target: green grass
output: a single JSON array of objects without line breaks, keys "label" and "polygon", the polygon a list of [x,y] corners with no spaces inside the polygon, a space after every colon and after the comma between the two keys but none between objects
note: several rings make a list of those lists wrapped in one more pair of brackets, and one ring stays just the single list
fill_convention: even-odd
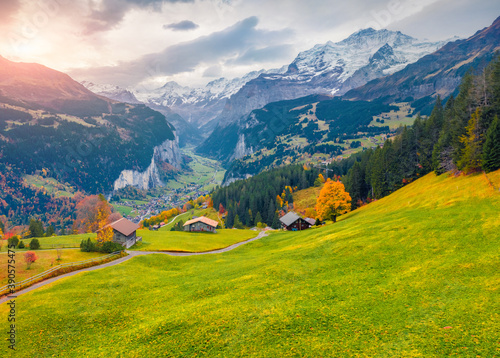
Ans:
[{"label": "green grass", "polygon": [[[48,270],[52,267],[61,264],[82,261],[89,259],[107,255],[102,253],[88,253],[82,252],[78,249],[61,250],[61,260],[58,262],[57,250],[49,250],[35,251],[38,257],[37,261],[32,264],[29,270],[27,269],[27,265],[24,260],[24,252],[16,250],[15,260],[16,274],[16,282],[18,282]],[[8,264],[7,251],[5,250],[0,253],[0,286],[7,285],[7,266]]]},{"label": "green grass", "polygon": [[126,216],[130,215],[131,212],[134,211],[134,208],[128,206],[117,204],[112,204],[116,211],[118,211],[121,215],[126,217]]},{"label": "green grass", "polygon": [[[82,240],[89,238],[95,238],[97,234],[93,233],[87,233],[85,234],[80,234],[60,236],[46,237],[42,238],[38,238],[42,249],[54,248],[61,247],[79,247]],[[26,239],[22,241],[27,245],[31,239]]]},{"label": "green grass", "polygon": [[[431,174],[387,197],[341,217],[338,223],[301,232],[276,233],[224,254],[183,257],[152,255],[133,258],[123,264],[66,278],[17,298],[17,356],[114,357],[216,356],[225,357],[491,357],[499,356],[500,324],[499,273],[500,231],[500,192],[489,186],[482,175],[467,177],[436,177]],[[490,180],[500,186],[500,171],[490,175]],[[0,316],[7,317],[9,306],[0,305]],[[1,324],[1,332],[8,332],[5,318]],[[7,345],[4,341],[0,352],[7,356]]]},{"label": "green grass", "polygon": [[68,185],[63,184],[52,178],[45,178],[39,175],[25,175],[24,178],[28,184],[38,188],[42,188],[46,190],[48,194],[54,195],[60,197],[73,197],[75,189]]},{"label": "green grass", "polygon": [[137,235],[143,238],[142,243],[132,248],[143,251],[178,251],[201,252],[224,248],[233,244],[239,242],[255,237],[258,233],[254,231],[247,230],[221,229],[214,233],[205,233],[183,232],[164,230],[153,231],[147,230],[138,230]]}]

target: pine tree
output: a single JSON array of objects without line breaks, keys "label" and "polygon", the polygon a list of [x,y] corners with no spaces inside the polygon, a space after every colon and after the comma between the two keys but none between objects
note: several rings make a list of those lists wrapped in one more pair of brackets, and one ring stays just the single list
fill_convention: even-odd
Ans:
[{"label": "pine tree", "polygon": [[483,148],[482,165],[485,172],[489,172],[494,171],[500,168],[500,121],[498,116],[495,117],[489,128],[487,132],[486,137]]},{"label": "pine tree", "polygon": [[256,226],[258,223],[262,223],[263,221],[262,217],[260,213],[261,212],[257,212],[257,214],[256,214],[254,222]]},{"label": "pine tree", "polygon": [[472,115],[466,128],[466,134],[461,137],[460,140],[463,144],[462,154],[458,162],[459,168],[467,173],[470,173],[481,169],[482,150],[483,140],[481,130],[479,123],[480,115],[479,107]]},{"label": "pine tree", "polygon": [[274,201],[276,200],[271,199],[268,208],[268,213],[266,222],[270,227],[272,224],[274,219],[275,213],[275,206]]},{"label": "pine tree", "polygon": [[244,227],[241,221],[240,220],[238,215],[236,215],[234,219],[234,223],[233,226],[238,229],[244,229]]}]

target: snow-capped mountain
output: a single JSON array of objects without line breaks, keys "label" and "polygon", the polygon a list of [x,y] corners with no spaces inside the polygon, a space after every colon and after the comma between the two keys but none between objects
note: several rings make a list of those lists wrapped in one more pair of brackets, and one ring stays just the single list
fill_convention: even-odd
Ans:
[{"label": "snow-capped mountain", "polygon": [[282,74],[263,74],[247,83],[234,95],[229,99],[225,108],[217,120],[222,127],[239,119],[254,109],[261,108],[268,103],[276,101],[296,98],[312,94],[320,94],[341,95],[353,88],[363,85],[372,79],[391,74],[402,69],[407,65],[432,52],[443,46],[447,41],[432,42],[421,41],[397,31],[379,30],[368,28],[357,32],[342,41],[335,43],[330,41],[324,44],[319,44],[310,49],[300,53]]},{"label": "snow-capped mountain", "polygon": [[149,104],[155,108],[167,107],[180,115],[193,125],[197,127],[210,126],[209,122],[218,116],[224,107],[226,100],[241,89],[246,83],[264,73],[283,73],[287,70],[287,66],[276,70],[263,70],[251,72],[242,77],[232,79],[220,78],[210,82],[205,87],[197,88],[193,88],[186,86],[182,86],[172,80],[161,87],[150,91],[143,88],[139,88],[134,91],[136,97],[143,102]]},{"label": "snow-capped mountain", "polygon": [[[351,89],[361,86],[374,79],[389,75],[400,70],[424,56],[442,47],[447,41],[433,42],[421,41],[397,31],[379,30],[368,28],[357,32],[337,43],[329,42],[317,45],[310,49],[299,54],[284,73],[264,73],[246,83],[241,89],[227,100],[223,110],[216,120],[217,126],[209,137],[196,149],[201,153],[224,160],[229,158],[236,159],[252,152],[250,147],[241,151],[242,144],[247,142],[241,136],[243,129],[249,126],[252,119],[249,115],[252,111],[263,107],[268,103],[294,99],[314,94],[324,94],[332,96],[342,95]],[[237,133],[230,138],[234,143],[227,143],[224,153],[220,152],[216,143],[221,143],[228,137],[226,128],[236,128]]]},{"label": "snow-capped mountain", "polygon": [[107,84],[96,84],[92,82],[86,81],[82,81],[81,84],[89,90],[94,93],[117,101],[136,104],[141,103],[135,96],[132,92],[126,89],[122,88],[118,86]]}]

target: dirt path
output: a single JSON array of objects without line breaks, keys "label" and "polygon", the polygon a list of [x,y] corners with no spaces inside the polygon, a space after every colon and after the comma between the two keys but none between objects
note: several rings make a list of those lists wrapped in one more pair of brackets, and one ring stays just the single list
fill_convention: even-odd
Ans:
[{"label": "dirt path", "polygon": [[0,299],[0,304],[4,303],[10,300],[18,297],[26,293],[51,283],[65,277],[72,276],[82,272],[91,271],[95,270],[120,264],[133,258],[133,257],[152,254],[164,254],[172,256],[192,256],[223,253],[230,251],[238,247],[261,238],[268,235],[264,231],[259,233],[256,237],[243,241],[221,249],[204,252],[191,252],[193,253],[181,252],[155,251],[126,251],[129,255],[107,263],[82,269],[68,273],[42,281],[22,290],[17,292],[11,296],[6,296]]}]

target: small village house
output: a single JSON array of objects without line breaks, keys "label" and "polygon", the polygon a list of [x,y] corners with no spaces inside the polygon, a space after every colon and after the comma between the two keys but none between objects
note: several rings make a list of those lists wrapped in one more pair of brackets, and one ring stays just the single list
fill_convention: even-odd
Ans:
[{"label": "small village house", "polygon": [[119,243],[127,249],[134,245],[137,241],[141,241],[142,239],[141,237],[137,237],[136,231],[140,226],[125,218],[120,219],[105,226],[105,227],[109,227],[109,226],[113,228],[113,242]]},{"label": "small village house", "polygon": [[202,216],[188,221],[184,224],[184,231],[197,232],[216,232],[216,228],[219,222]]},{"label": "small village house", "polygon": [[309,229],[314,223],[311,224],[311,219],[308,220],[300,217],[299,215],[292,211],[291,211],[279,219],[282,225],[282,228],[289,231],[299,231],[307,229]]}]

